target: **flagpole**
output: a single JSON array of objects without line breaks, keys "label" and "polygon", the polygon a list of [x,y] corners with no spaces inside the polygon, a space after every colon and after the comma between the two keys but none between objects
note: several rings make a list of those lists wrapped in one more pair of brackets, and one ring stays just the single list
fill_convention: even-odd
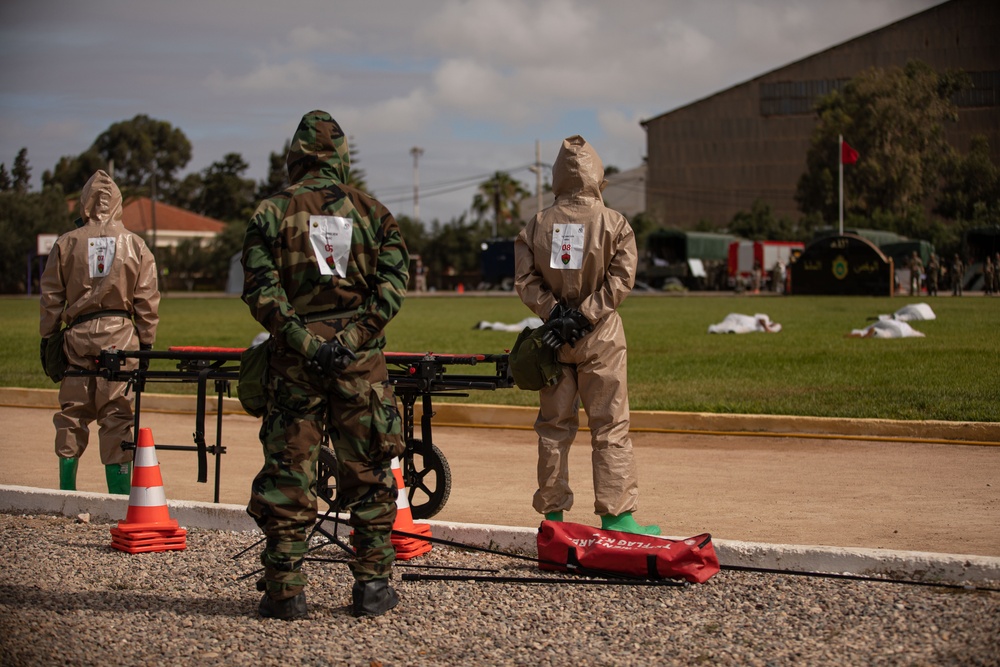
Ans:
[{"label": "flagpole", "polygon": [[844,232],[843,223],[844,214],[843,193],[843,176],[844,172],[843,161],[843,139],[842,135],[838,135],[838,152],[839,174],[839,232],[842,236]]}]

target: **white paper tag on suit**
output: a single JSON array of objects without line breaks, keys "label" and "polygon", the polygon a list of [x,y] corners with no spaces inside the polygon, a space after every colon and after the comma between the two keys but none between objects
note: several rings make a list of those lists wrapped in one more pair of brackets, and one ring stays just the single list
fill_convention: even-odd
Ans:
[{"label": "white paper tag on suit", "polygon": [[310,216],[309,223],[310,240],[316,256],[321,274],[326,275],[336,275],[342,278],[346,278],[346,271],[352,240],[352,230],[353,224],[350,219],[336,216]]},{"label": "white paper tag on suit", "polygon": [[117,239],[114,237],[97,237],[89,239],[88,254],[89,272],[91,278],[104,277],[108,275],[115,258],[116,246]]},{"label": "white paper tag on suit", "polygon": [[561,224],[553,227],[552,243],[550,261],[550,268],[557,269],[582,269],[584,250],[585,224]]}]

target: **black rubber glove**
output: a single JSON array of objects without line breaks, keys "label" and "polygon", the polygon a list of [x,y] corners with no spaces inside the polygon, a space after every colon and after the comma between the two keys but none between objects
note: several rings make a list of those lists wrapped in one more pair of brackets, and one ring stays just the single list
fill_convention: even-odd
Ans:
[{"label": "black rubber glove", "polygon": [[317,351],[312,360],[321,372],[330,376],[338,375],[348,368],[352,361],[357,359],[355,353],[341,343],[336,338],[323,343]]},{"label": "black rubber glove", "polygon": [[48,342],[48,338],[42,338],[40,348],[40,357],[43,370],[47,369],[46,368],[46,347]]},{"label": "black rubber glove", "polygon": [[[140,358],[138,367],[140,371],[148,371],[150,363],[150,360],[147,358]],[[140,351],[150,351],[154,348],[152,344],[148,344],[140,343]]]},{"label": "black rubber glove", "polygon": [[549,318],[545,325],[546,331],[542,337],[542,341],[551,348],[556,350],[568,342],[572,346],[587,333],[593,330],[593,326],[580,311],[557,304],[550,313]]}]

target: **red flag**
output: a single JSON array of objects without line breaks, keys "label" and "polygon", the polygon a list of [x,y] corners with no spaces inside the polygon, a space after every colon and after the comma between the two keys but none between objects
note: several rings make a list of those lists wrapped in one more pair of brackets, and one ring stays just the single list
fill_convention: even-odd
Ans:
[{"label": "red flag", "polygon": [[841,160],[843,164],[852,164],[856,163],[859,157],[859,153],[846,142],[842,142],[841,151]]}]

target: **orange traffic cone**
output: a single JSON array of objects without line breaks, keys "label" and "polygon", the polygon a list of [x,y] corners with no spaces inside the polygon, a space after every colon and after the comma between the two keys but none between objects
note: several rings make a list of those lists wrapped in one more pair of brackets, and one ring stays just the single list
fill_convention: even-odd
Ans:
[{"label": "orange traffic cone", "polygon": [[186,548],[186,530],[179,527],[178,522],[170,518],[151,430],[141,427],[135,452],[129,502],[126,519],[111,529],[113,548],[133,554],[137,553],[173,550],[182,550]]},{"label": "orange traffic cone", "polygon": [[391,467],[397,484],[397,498],[396,502],[397,512],[393,527],[391,540],[396,552],[396,558],[400,560],[407,560],[431,551],[432,544],[428,541],[412,537],[401,536],[395,532],[398,531],[430,537],[431,533],[430,525],[425,523],[419,524],[414,523],[411,509],[408,502],[407,494],[398,457],[393,457]]}]

